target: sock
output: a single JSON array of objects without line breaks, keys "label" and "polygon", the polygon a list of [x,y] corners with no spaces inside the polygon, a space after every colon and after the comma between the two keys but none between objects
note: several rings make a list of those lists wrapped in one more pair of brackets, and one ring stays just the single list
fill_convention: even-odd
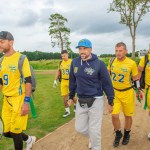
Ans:
[{"label": "sock", "polygon": [[70,113],[70,108],[68,107],[69,108],[65,108],[66,112]]},{"label": "sock", "polygon": [[32,139],[31,136],[28,136],[28,139],[26,141],[27,144],[31,142]]},{"label": "sock", "polygon": [[29,136],[24,133],[21,133],[23,141],[27,141]]},{"label": "sock", "polygon": [[23,148],[23,142],[21,134],[18,134],[10,132],[11,137],[13,138],[15,150],[22,150]]},{"label": "sock", "polygon": [[8,138],[12,138],[10,132],[4,132],[3,135]]}]

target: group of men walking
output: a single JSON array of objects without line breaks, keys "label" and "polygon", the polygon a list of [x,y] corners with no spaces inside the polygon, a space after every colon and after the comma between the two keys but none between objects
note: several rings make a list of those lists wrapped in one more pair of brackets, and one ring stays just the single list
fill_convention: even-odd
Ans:
[{"label": "group of men walking", "polygon": [[[145,56],[141,59],[138,68],[134,61],[126,57],[127,51],[126,43],[120,42],[115,45],[115,51],[116,57],[110,60],[108,67],[94,54],[92,52],[92,43],[87,39],[81,39],[76,47],[79,51],[79,57],[72,60],[68,58],[68,53],[66,49],[61,52],[62,62],[60,62],[58,71],[54,83],[54,88],[57,84],[57,80],[61,77],[61,92],[64,102],[65,112],[63,116],[64,117],[70,116],[70,107],[73,101],[76,107],[75,112],[75,127],[78,132],[89,138],[89,147],[93,150],[101,150],[101,128],[104,105],[104,93],[106,94],[108,101],[108,109],[109,113],[112,113],[112,122],[116,135],[113,143],[113,147],[117,147],[122,139],[122,144],[126,146],[129,142],[132,123],[132,116],[134,115],[135,107],[135,88],[138,93],[136,96],[143,95],[142,91],[140,87],[139,81],[142,71],[145,70],[145,79],[146,103],[148,108],[150,108],[150,93],[149,89],[150,85],[150,62],[148,62],[145,68]],[[29,136],[22,132],[26,129],[29,107],[31,91],[31,73],[29,63],[26,57],[22,68],[23,72],[23,78],[18,69],[18,63],[21,54],[13,49],[14,39],[13,35],[6,31],[0,31],[0,51],[4,53],[3,61],[0,62],[0,87],[4,96],[2,111],[2,118],[4,122],[4,137],[13,138],[15,150],[23,150],[23,141],[26,141],[27,145],[27,150],[31,149],[36,139],[36,136]],[[124,132],[120,129],[122,129],[119,117],[121,107],[125,117]],[[148,54],[148,61],[150,58],[150,54]],[[78,100],[75,97],[77,94]]]},{"label": "group of men walking", "polygon": [[[143,56],[137,68],[136,62],[125,56],[128,52],[126,44],[122,42],[117,43],[115,46],[115,51],[116,57],[110,60],[107,69],[103,61],[99,60],[97,56],[92,53],[92,43],[87,39],[81,39],[76,48],[78,48],[80,57],[73,59],[71,64],[69,76],[69,95],[68,106],[71,106],[73,99],[77,93],[78,100],[76,104],[75,125],[76,130],[89,138],[89,148],[92,148],[92,150],[101,150],[101,141],[100,143],[101,135],[101,128],[103,109],[103,91],[106,95],[108,100],[108,110],[112,115],[112,122],[116,135],[113,144],[114,147],[117,147],[122,139],[122,144],[126,146],[129,142],[132,123],[132,117],[135,111],[135,97],[143,97],[143,91],[140,86],[139,80],[142,72],[145,68],[145,78],[147,94],[147,100],[146,98],[148,108],[150,108],[150,102],[149,91],[150,79],[148,75],[150,71],[150,63],[149,61],[144,69],[144,58]],[[122,127],[120,122],[119,115],[122,108],[125,120],[124,127]],[[150,59],[150,54],[148,54],[148,59]],[[124,130],[122,133],[122,128]]]}]

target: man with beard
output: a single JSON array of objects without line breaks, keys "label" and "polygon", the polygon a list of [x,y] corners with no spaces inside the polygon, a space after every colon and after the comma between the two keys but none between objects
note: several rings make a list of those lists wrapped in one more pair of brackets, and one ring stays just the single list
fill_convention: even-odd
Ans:
[{"label": "man with beard", "polygon": [[78,132],[90,138],[89,148],[92,148],[92,150],[101,150],[101,128],[103,109],[104,101],[103,94],[103,90],[106,94],[108,99],[108,108],[109,112],[112,112],[113,108],[114,91],[112,85],[110,77],[106,67],[104,63],[100,60],[98,58],[96,55],[92,54],[92,43],[87,39],[84,39],[80,40],[77,47],[75,47],[79,49],[79,54],[80,56],[72,61],[70,72],[70,80],[69,85],[70,93],[69,95],[70,99],[68,103],[70,106],[72,103],[76,92],[79,99],[76,105],[75,123],[75,127]]},{"label": "man with beard", "polygon": [[1,89],[4,96],[3,99],[2,113],[2,117],[4,124],[4,136],[8,138],[12,138],[14,142],[14,144],[15,150],[23,150],[23,141],[25,141],[27,145],[26,150],[30,150],[32,148],[34,141],[35,143],[36,137],[34,136],[29,136],[22,132],[26,129],[29,110],[30,104],[29,106],[31,91],[32,90],[31,73],[28,59],[26,57],[25,59],[22,68],[22,70],[25,82],[23,82],[23,80],[22,76],[19,71],[18,64],[21,55],[20,53],[15,51],[13,47],[14,42],[14,38],[10,32],[5,31],[1,31],[0,34],[0,52],[4,53],[4,57],[1,58],[0,73],[0,89]]},{"label": "man with beard", "polygon": [[[134,115],[135,105],[135,101],[134,88],[138,89],[141,97],[142,97],[142,92],[139,90],[140,88],[138,73],[138,70],[135,61],[131,60],[130,58],[126,57],[127,51],[128,53],[127,49],[126,44],[122,42],[120,42],[115,45],[115,50],[116,58],[108,65],[108,69],[110,72],[115,93],[114,104],[112,114],[112,121],[114,128],[114,130],[116,134],[115,139],[113,143],[113,146],[116,147],[118,146],[121,139],[123,137],[122,143],[123,145],[127,145],[129,142],[130,138],[130,134],[132,123],[132,116]],[[122,134],[121,129],[121,123],[119,117],[121,107],[124,114],[125,120],[124,131],[124,135]],[[134,85],[132,85],[132,80],[134,83]]]}]

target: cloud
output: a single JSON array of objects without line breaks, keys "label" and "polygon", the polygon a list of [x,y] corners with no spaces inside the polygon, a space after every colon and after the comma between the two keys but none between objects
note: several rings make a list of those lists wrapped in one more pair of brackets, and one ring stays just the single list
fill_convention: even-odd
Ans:
[{"label": "cloud", "polygon": [[[83,0],[79,1],[71,0],[41,0],[19,0],[6,0],[1,2],[0,9],[0,16],[1,20],[0,27],[1,30],[6,30],[12,32],[15,38],[15,48],[22,51],[27,49],[33,51],[33,50],[50,51],[60,51],[59,47],[51,48],[50,37],[48,33],[50,22],[48,19],[50,15],[57,12],[61,14],[68,19],[67,27],[71,29],[70,39],[71,43],[71,47],[73,51],[78,52],[78,51],[75,47],[80,39],[87,38],[91,40],[93,44],[93,52],[98,54],[103,53],[114,53],[114,45],[118,42],[122,41],[126,43],[130,52],[132,48],[132,42],[130,34],[128,27],[124,25],[119,24],[120,17],[118,13],[107,13],[108,11],[109,5],[112,0],[97,0],[93,1],[89,0]],[[137,29],[136,44],[136,49],[146,49],[150,42],[150,29],[149,27],[150,21],[149,17],[150,13],[147,13],[139,24]]]},{"label": "cloud", "polygon": [[21,12],[20,17],[18,19],[17,25],[20,26],[24,27],[28,26],[32,26],[30,25],[34,26],[34,24],[36,24],[38,22],[39,16],[38,14],[31,10],[23,10],[25,11]]}]

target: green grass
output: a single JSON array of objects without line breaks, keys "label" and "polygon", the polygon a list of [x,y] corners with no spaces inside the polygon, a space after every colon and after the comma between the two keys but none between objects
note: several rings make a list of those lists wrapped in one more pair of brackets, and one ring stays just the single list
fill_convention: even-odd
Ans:
[{"label": "green grass", "polygon": [[[34,69],[35,70],[57,70],[58,68],[58,67],[60,60],[41,60],[39,61],[31,61],[30,63]],[[111,59],[108,57],[106,58],[100,58],[100,60],[102,60],[106,65],[107,67],[108,63],[108,61]],[[137,65],[138,65],[138,64],[140,60],[139,58],[136,58],[134,59]]]},{"label": "green grass", "polygon": [[60,60],[40,60],[38,61],[30,61],[30,63],[35,70],[56,70],[58,67]]},{"label": "green grass", "polygon": [[[55,88],[52,87],[54,79],[54,76],[52,75],[38,75],[40,74],[36,75],[37,83],[37,88],[35,94],[35,98],[34,102],[36,109],[38,117],[34,119],[31,116],[31,112],[29,115],[28,125],[27,130],[25,133],[32,135],[35,135],[38,139],[41,138],[46,135],[50,132],[54,131],[55,129],[72,119],[74,116],[73,110],[71,110],[72,112],[70,116],[66,118],[63,118],[62,116],[64,112],[63,100],[62,99],[60,95],[60,85],[58,84],[59,85]],[[12,140],[7,138],[3,138],[0,142],[0,150],[13,150],[13,142]],[[0,103],[0,108],[1,110],[2,101]],[[2,100],[2,95],[1,98]]]}]

